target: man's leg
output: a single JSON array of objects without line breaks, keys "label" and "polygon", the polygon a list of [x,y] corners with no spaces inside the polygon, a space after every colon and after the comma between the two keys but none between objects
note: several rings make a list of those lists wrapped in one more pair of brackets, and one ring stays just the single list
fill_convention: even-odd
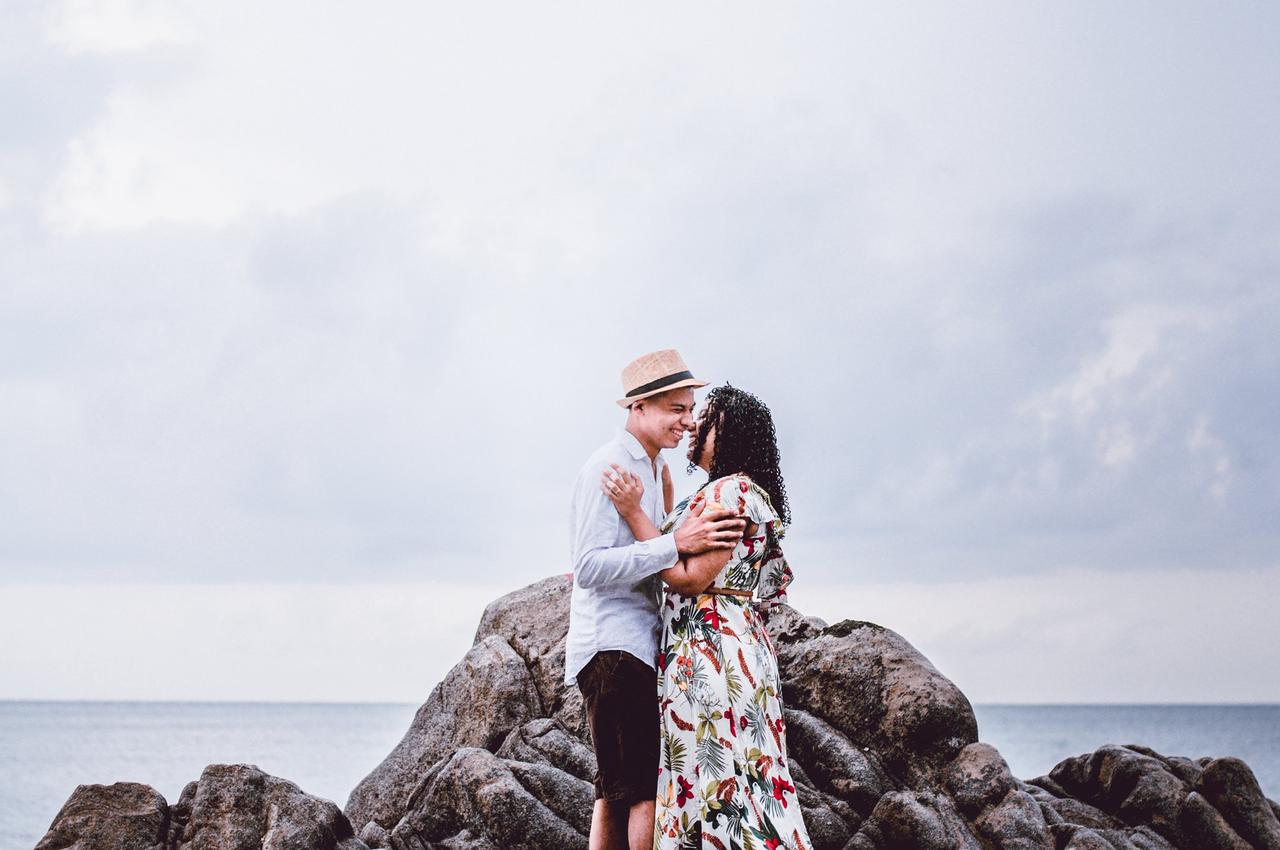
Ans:
[{"label": "man's leg", "polygon": [[594,806],[589,841],[589,850],[627,850],[628,843],[627,834],[626,807],[620,804],[608,802],[602,799],[597,799]]},{"label": "man's leg", "polygon": [[628,819],[628,841],[630,850],[652,850],[654,839],[656,799],[651,798],[635,804],[630,807]]}]

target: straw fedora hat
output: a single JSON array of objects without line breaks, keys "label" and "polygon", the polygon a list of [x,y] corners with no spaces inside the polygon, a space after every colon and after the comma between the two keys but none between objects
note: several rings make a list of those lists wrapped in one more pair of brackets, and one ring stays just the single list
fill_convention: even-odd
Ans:
[{"label": "straw fedora hat", "polygon": [[624,408],[630,407],[635,401],[671,390],[685,387],[696,388],[706,386],[708,382],[700,381],[694,378],[676,349],[665,349],[646,354],[634,360],[624,368],[621,375],[624,394],[624,398],[618,400],[617,404]]}]

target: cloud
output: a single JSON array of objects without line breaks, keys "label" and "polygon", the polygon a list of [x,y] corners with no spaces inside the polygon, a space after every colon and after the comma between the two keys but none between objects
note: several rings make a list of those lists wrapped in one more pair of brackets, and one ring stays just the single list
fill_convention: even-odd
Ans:
[{"label": "cloud", "polygon": [[[564,566],[566,491],[580,461],[616,427],[616,371],[637,352],[677,344],[698,373],[755,390],[775,408],[796,518],[788,553],[816,581],[1011,576],[1071,568],[1221,570],[1274,564],[1275,396],[1280,161],[1259,139],[1275,127],[1264,82],[1276,64],[1259,20],[1222,15],[1209,25],[1181,8],[1155,26],[1136,12],[1111,10],[1104,26],[1072,11],[1041,20],[1013,4],[977,15],[833,9],[686,9],[675,29],[646,11],[506,9],[497,25],[481,11],[400,5],[377,15],[332,4],[253,6],[254,28],[239,25],[247,6],[133,3],[26,7],[0,89],[0,105],[22,119],[0,132],[0,428],[0,581],[405,581],[475,569],[513,585]],[[1019,36],[991,46],[995,23]]]}]

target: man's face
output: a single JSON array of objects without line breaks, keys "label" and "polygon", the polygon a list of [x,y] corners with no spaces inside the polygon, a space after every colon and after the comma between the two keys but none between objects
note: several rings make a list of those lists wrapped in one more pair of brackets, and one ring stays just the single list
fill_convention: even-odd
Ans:
[{"label": "man's face", "polygon": [[694,394],[691,388],[682,388],[657,395],[636,403],[645,434],[654,445],[667,449],[676,447],[686,432],[693,427]]}]

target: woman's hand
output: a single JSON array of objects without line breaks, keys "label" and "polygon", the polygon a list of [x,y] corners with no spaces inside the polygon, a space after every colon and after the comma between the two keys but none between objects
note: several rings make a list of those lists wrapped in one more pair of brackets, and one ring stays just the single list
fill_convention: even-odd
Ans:
[{"label": "woman's hand", "polygon": [[611,464],[612,469],[602,474],[602,489],[614,504],[620,516],[624,519],[644,514],[640,505],[644,490],[642,480],[633,473],[623,469],[616,464]]},{"label": "woman's hand", "polygon": [[674,488],[669,465],[664,464],[662,470],[661,480],[664,505],[664,513],[670,514],[674,506]]}]

